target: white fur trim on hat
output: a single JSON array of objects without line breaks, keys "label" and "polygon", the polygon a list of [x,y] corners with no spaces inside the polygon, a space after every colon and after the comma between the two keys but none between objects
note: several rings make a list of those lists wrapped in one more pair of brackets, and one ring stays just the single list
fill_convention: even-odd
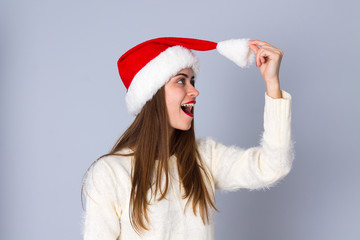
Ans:
[{"label": "white fur trim on hat", "polygon": [[126,95],[126,101],[129,113],[135,115],[139,113],[142,108],[169,79],[182,69],[187,68],[192,68],[196,76],[199,71],[199,61],[196,55],[188,49],[180,46],[173,46],[175,47],[170,47],[153,59],[138,72],[133,79]]},{"label": "white fur trim on hat", "polygon": [[218,43],[217,45],[217,49],[220,54],[231,60],[239,66],[242,67],[247,67],[254,63],[255,59],[255,55],[254,54],[249,47],[249,42],[248,44],[249,39],[232,39],[224,41]]}]

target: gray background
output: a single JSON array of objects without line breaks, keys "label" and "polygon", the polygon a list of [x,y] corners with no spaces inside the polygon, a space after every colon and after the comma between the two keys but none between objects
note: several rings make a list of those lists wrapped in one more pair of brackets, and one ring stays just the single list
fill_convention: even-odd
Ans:
[{"label": "gray background", "polygon": [[[163,36],[191,37],[215,41],[246,37],[267,41],[285,51],[281,70],[281,88],[291,93],[293,98],[293,135],[296,141],[296,158],[292,171],[280,184],[268,191],[253,191],[243,190],[233,193],[217,193],[217,207],[221,211],[216,218],[216,239],[359,239],[360,232],[359,149],[360,142],[359,79],[359,4],[354,1],[316,1],[311,0],[293,1],[145,1],[48,1],[2,0],[0,4],[0,72],[1,76],[0,97],[1,114],[0,143],[1,158],[0,167],[0,240],[81,239],[82,210],[80,200],[81,179],[88,166],[98,157],[107,152],[133,119],[127,112],[124,99],[125,91],[117,72],[116,61],[129,48],[147,39]],[[200,92],[196,109],[196,131],[198,137],[211,136],[224,144],[250,147],[258,144],[262,130],[265,85],[257,68],[242,69],[213,51],[199,54],[202,66],[197,85]]]}]

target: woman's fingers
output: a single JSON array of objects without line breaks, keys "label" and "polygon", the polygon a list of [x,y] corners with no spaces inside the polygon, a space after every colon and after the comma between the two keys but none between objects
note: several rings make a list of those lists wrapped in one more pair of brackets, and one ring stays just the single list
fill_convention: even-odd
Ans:
[{"label": "woman's fingers", "polygon": [[262,48],[260,48],[257,53],[256,56],[256,63],[258,67],[259,67],[266,62],[266,58],[268,58],[271,54],[269,50]]},{"label": "woman's fingers", "polygon": [[253,54],[257,54],[258,50],[260,49],[257,45],[253,44],[249,44],[250,49],[255,53]]},{"label": "woman's fingers", "polygon": [[[271,45],[265,42],[258,40],[249,40],[249,46],[255,54],[256,56],[256,65],[259,67],[266,62],[266,59],[265,59],[267,56],[265,52],[264,54],[264,47],[268,47],[271,46]],[[261,48],[257,47],[260,46]]]},{"label": "woman's fingers", "polygon": [[[275,47],[265,42],[258,40],[249,40],[249,47],[252,49],[256,56],[256,64],[259,68],[262,64],[265,64],[268,59],[275,60],[276,60],[281,57],[282,57],[283,54],[282,50],[278,49]],[[260,46],[261,48],[257,47]]]},{"label": "woman's fingers", "polygon": [[273,48],[273,46],[266,42],[258,40],[249,40],[249,44],[254,44],[258,45],[262,47],[263,46],[272,46]]}]

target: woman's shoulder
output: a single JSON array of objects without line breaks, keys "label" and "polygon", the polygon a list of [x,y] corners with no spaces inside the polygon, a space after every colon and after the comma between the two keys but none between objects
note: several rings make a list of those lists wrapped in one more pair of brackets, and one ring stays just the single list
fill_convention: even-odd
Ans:
[{"label": "woman's shoulder", "polygon": [[[131,156],[122,156],[117,153],[114,155],[106,155],[101,157],[94,162],[90,167],[86,173],[84,180],[84,187],[86,194],[96,198],[97,196],[104,195],[114,197],[115,192],[119,191],[124,192],[128,191],[129,187],[127,187],[131,185]],[[121,153],[125,153],[122,150]]]},{"label": "woman's shoulder", "polygon": [[111,155],[106,155],[101,157],[93,163],[86,173],[86,179],[87,185],[92,186],[96,181],[96,185],[102,186],[103,185],[110,185],[114,184],[117,186],[125,186],[130,184],[131,174],[131,156],[120,155],[123,154],[127,154],[131,153],[127,150],[123,150]]},{"label": "woman's shoulder", "polygon": [[118,171],[124,171],[130,172],[131,170],[132,155],[131,157],[132,150],[128,148],[117,151],[114,154],[102,156],[103,157],[99,158],[95,164],[105,165],[112,170],[117,172]]}]

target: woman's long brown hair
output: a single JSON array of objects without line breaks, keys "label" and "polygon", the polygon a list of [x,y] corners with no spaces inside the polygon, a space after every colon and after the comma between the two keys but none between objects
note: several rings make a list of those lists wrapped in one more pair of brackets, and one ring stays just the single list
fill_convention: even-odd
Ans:
[{"label": "woman's long brown hair", "polygon": [[[130,222],[135,231],[139,234],[144,230],[150,230],[147,226],[149,222],[147,211],[151,198],[159,201],[165,198],[169,187],[169,160],[170,156],[175,155],[177,159],[177,163],[179,179],[185,192],[182,197],[184,199],[188,198],[186,206],[192,201],[193,214],[197,215],[198,209],[204,225],[209,223],[209,207],[217,210],[214,203],[214,193],[210,184],[206,185],[206,181],[210,182],[209,176],[203,165],[195,140],[194,125],[192,121],[190,130],[184,131],[175,129],[169,140],[169,125],[168,116],[165,99],[165,90],[163,86],[145,105],[130,126],[116,142],[110,153],[101,156],[98,160],[102,157],[112,155],[132,156],[134,160],[132,167],[132,181],[129,211]],[[130,148],[134,150],[132,154],[119,154],[118,151],[125,148]],[[147,194],[150,189],[151,197],[147,199]],[[165,183],[162,183],[162,176],[165,175]],[[155,198],[159,193],[159,198]]]}]

